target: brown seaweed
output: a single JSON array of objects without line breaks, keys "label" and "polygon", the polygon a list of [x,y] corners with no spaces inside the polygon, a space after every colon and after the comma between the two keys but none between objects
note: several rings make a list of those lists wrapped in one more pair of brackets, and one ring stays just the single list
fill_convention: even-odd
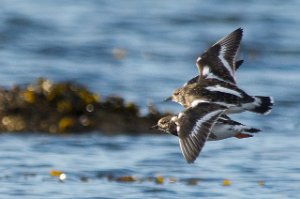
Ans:
[{"label": "brown seaweed", "polygon": [[55,83],[43,78],[39,78],[35,82],[24,85],[16,85],[9,89],[4,88],[0,88],[0,132],[39,132],[57,134],[73,133],[100,132],[107,134],[127,133],[132,134],[147,133],[154,132],[148,128],[157,122],[157,120],[165,114],[158,111],[152,107],[146,115],[141,116],[138,106],[131,102],[127,102],[122,98],[118,96],[109,96],[103,99],[97,94],[89,90],[84,86],[77,83],[68,81]]}]

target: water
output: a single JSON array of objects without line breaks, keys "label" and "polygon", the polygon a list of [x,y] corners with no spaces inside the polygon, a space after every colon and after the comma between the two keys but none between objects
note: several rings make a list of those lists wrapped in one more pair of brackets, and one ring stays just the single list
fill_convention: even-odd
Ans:
[{"label": "water", "polygon": [[[237,73],[238,84],[249,93],[259,95],[271,95],[277,100],[273,112],[267,116],[260,116],[248,113],[233,116],[242,122],[264,130],[254,138],[241,140],[233,139],[207,143],[201,155],[194,165],[189,165],[184,162],[175,137],[151,135],[134,137],[124,135],[111,137],[103,136],[97,132],[80,136],[51,136],[31,134],[17,135],[4,134],[0,136],[1,143],[0,148],[0,194],[2,198],[164,198],[296,198],[299,194],[300,178],[299,140],[300,140],[299,106],[300,64],[300,20],[299,10],[300,2],[295,0],[281,1],[223,1],[219,0],[205,1],[96,1],[92,0],[82,1],[57,0],[33,1],[1,0],[0,5],[0,85],[9,87],[13,85],[32,81],[37,77],[41,76],[54,80],[74,80],[82,83],[102,96],[117,94],[137,103],[144,112],[146,105],[151,101],[161,110],[180,111],[179,105],[160,103],[174,89],[196,74],[195,59],[203,50],[223,36],[239,27],[243,27],[245,31],[240,56],[245,62]],[[130,183],[124,183],[108,180],[109,176],[118,177],[132,174],[138,181]],[[63,170],[68,177],[63,183],[48,174],[51,169]],[[162,185],[144,179],[161,175],[166,180]],[[222,186],[223,179],[230,179],[231,185],[226,187]],[[197,179],[198,185],[188,185],[192,179]],[[167,181],[171,177],[175,179],[174,184]],[[121,52],[122,56],[118,58],[115,52]]]},{"label": "water", "polygon": [[[180,198],[184,197],[195,198],[201,197],[206,198],[214,197],[219,198],[229,197],[238,198],[280,198],[297,197],[300,175],[297,155],[300,151],[300,147],[297,140],[282,135],[270,134],[266,132],[253,139],[235,140],[225,140],[221,142],[211,142],[207,144],[198,161],[192,165],[186,165],[180,153],[176,138],[167,136],[149,136],[131,137],[127,136],[107,137],[95,134],[61,137],[29,135],[25,136],[1,135],[1,172],[0,179],[1,183],[0,192],[3,198],[14,198],[20,196],[24,198],[151,198],[155,197],[162,198]],[[139,180],[136,182],[126,183],[111,181],[106,178],[110,176],[117,177],[131,175]],[[65,172],[67,176],[65,182],[60,182],[55,178],[49,176],[50,169],[59,169]],[[164,184],[157,184],[152,181],[145,181],[148,177],[163,176],[165,180]],[[223,179],[229,179],[232,184],[227,187],[222,186]],[[190,179],[198,179],[198,185],[189,185]],[[169,182],[170,177],[175,179],[174,183]],[[84,177],[88,181],[82,181]]]}]

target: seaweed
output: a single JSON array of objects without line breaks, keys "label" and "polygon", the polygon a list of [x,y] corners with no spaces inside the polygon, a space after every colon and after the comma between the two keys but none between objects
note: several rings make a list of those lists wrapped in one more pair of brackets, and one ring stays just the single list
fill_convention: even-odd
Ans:
[{"label": "seaweed", "polygon": [[131,134],[154,133],[149,128],[161,117],[167,113],[161,113],[152,106],[146,115],[141,116],[138,106],[132,102],[127,102],[122,98],[118,96],[108,96],[103,99],[97,94],[91,91],[86,87],[78,83],[69,81],[56,83],[44,78],[39,78],[31,83],[23,85],[16,85],[9,89],[4,88],[0,88],[0,132],[33,132],[57,134],[77,133],[100,132],[106,134],[117,134],[124,133]]}]

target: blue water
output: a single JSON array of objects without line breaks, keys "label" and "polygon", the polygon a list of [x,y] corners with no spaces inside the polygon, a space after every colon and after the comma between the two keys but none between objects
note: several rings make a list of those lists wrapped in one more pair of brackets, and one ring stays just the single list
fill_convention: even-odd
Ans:
[{"label": "blue water", "polygon": [[[31,134],[21,135],[0,134],[0,194],[1,198],[165,198],[298,198],[300,183],[300,121],[299,89],[300,81],[300,1],[295,0],[277,1],[240,1],[236,0],[188,1],[107,1],[87,0],[83,1],[59,0],[34,1],[2,0],[0,4],[0,85],[8,87],[26,82],[30,82],[41,76],[57,81],[64,80],[74,80],[84,84],[100,95],[118,94],[138,104],[145,114],[146,106],[150,101],[161,110],[179,111],[180,107],[174,104],[167,104],[160,102],[177,87],[196,74],[195,60],[202,51],[223,36],[239,27],[245,28],[240,55],[245,61],[237,73],[238,84],[250,94],[261,95],[272,95],[276,102],[273,112],[267,116],[261,116],[249,113],[235,115],[234,119],[264,130],[254,138],[241,140],[233,139],[207,143],[203,151],[195,164],[189,165],[184,162],[175,137],[152,135],[133,137],[124,135],[111,137],[102,136],[99,132],[78,136],[51,136]],[[124,183],[108,180],[111,175],[115,177],[131,175],[138,179],[135,183]],[[66,172],[67,178],[63,183],[48,174],[52,168]],[[144,179],[161,175],[166,180],[162,185]],[[230,179],[231,185],[226,187],[221,185],[224,179]],[[190,179],[197,179],[198,185],[189,185]],[[175,179],[174,183],[168,182],[170,177]]]}]

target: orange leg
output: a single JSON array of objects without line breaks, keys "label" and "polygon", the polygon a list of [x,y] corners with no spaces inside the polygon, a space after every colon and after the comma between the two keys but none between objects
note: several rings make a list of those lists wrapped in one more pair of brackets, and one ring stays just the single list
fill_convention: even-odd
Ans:
[{"label": "orange leg", "polygon": [[238,133],[235,137],[239,139],[247,138],[252,137],[254,136],[249,134]]}]

